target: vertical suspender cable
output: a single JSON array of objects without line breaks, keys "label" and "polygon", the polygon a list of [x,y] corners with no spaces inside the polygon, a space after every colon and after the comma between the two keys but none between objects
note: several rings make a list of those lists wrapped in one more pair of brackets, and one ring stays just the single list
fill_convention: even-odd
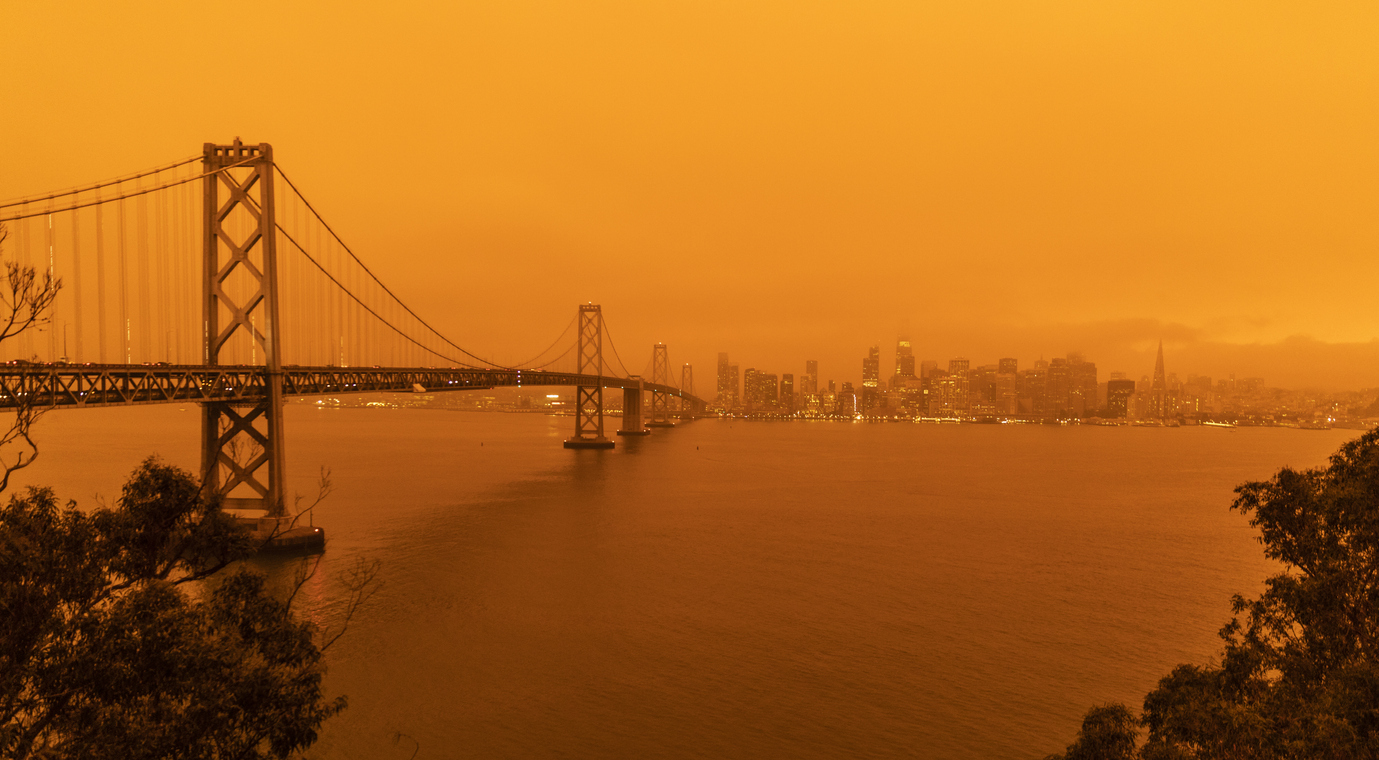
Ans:
[{"label": "vertical suspender cable", "polygon": [[[51,198],[49,204],[50,212],[44,217],[46,230],[47,275],[51,278],[55,278],[55,247],[52,215],[51,211],[52,203]],[[48,361],[54,361],[59,357],[58,341],[58,329],[61,321],[56,318],[58,301],[55,297],[53,305],[49,325]]]},{"label": "vertical suspender cable", "polygon": [[[28,267],[31,263],[30,238],[30,219],[22,220],[19,235],[19,257],[21,266]],[[35,353],[33,349],[33,337],[32,330],[26,330],[20,337],[20,357],[27,360],[35,359]]]},{"label": "vertical suspender cable", "polygon": [[106,327],[106,293],[103,226],[103,204],[95,207],[96,217],[97,313],[97,339],[98,349],[97,358],[100,363],[106,363],[107,332]]},{"label": "vertical suspender cable", "polygon": [[80,254],[80,244],[79,211],[71,210],[72,222],[73,287],[74,317],[74,343],[72,357],[78,364],[84,360],[83,343],[83,315],[84,305],[82,283],[82,268]]},{"label": "vertical suspender cable", "polygon": [[124,346],[123,357],[124,363],[132,363],[131,334],[131,326],[129,321],[128,302],[128,263],[126,235],[126,207],[125,202],[122,198],[119,202],[118,249],[120,289],[120,319],[119,323],[120,339]]},{"label": "vertical suspender cable", "polygon": [[[140,353],[142,361],[150,361],[156,356],[152,348],[152,320],[150,314],[152,298],[150,272],[150,255],[148,229],[149,225],[147,195],[139,195],[136,200],[136,230],[138,238],[137,257],[139,287],[137,296],[138,318],[141,324],[140,335]],[[142,187],[142,178],[136,182]]]},{"label": "vertical suspender cable", "polygon": [[170,315],[175,311],[170,273],[173,257],[171,252],[170,221],[168,214],[168,191],[158,192],[158,230],[159,234],[158,277],[159,290],[157,297],[159,315],[160,341],[163,352],[163,361],[172,362],[172,332],[173,320]]}]

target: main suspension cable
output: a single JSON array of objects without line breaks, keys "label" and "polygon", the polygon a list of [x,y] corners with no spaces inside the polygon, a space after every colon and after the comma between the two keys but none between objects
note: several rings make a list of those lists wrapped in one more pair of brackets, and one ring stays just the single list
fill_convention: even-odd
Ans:
[{"label": "main suspension cable", "polygon": [[361,300],[324,267],[299,243],[279,224],[275,222],[275,227],[290,242],[323,274],[338,287],[340,291],[347,295],[364,309],[403,338],[429,353],[456,364],[473,369],[486,369],[490,368],[473,365],[438,352],[426,346],[410,336],[394,325]]},{"label": "main suspension cable", "polygon": [[433,327],[408,306],[379,279],[359,258],[332,228],[275,161],[274,165],[279,174],[320,223],[350,256],[392,299],[421,324],[447,344],[479,362],[503,369],[516,369],[513,367],[507,367],[475,355],[452,341]]},{"label": "main suspension cable", "polygon": [[[223,167],[214,171],[191,175],[186,178],[107,198],[100,198],[84,203],[77,203],[59,208],[52,208],[4,217],[0,217],[0,222],[14,221],[84,208],[136,197],[182,185],[233,169],[257,159],[252,158]],[[26,201],[22,203],[10,205],[26,205],[34,201]]]},{"label": "main suspension cable", "polygon": [[60,191],[56,191],[44,196],[33,196],[11,199],[0,203],[0,208],[22,205],[96,190],[109,186],[119,184],[173,169],[203,158],[202,154],[198,154],[166,165],[136,173],[107,179],[88,186],[75,187]]}]

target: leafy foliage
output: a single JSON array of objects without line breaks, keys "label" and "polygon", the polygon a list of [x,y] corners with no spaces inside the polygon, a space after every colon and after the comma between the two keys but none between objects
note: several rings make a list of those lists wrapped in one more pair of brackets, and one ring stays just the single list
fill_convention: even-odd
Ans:
[{"label": "leafy foliage", "polygon": [[314,627],[294,620],[289,605],[266,592],[262,577],[244,570],[215,574],[253,550],[249,539],[186,472],[146,460],[124,488],[116,508],[85,514],[70,503],[60,507],[50,489],[32,488],[0,508],[0,756],[19,758],[283,758],[313,743],[320,723],[344,708],[345,699],[325,700],[320,689],[324,663]]},{"label": "leafy foliage", "polygon": [[[1241,484],[1232,508],[1249,516],[1269,557],[1282,563],[1284,571],[1268,579],[1259,599],[1233,598],[1234,619],[1220,631],[1225,645],[1218,665],[1179,665],[1146,697],[1140,722],[1149,732],[1138,756],[1146,760],[1260,760],[1283,758],[1342,760],[1379,757],[1379,551],[1379,431],[1372,431],[1344,445],[1325,468],[1302,471],[1283,468],[1271,480]],[[1134,756],[1075,754],[1076,742],[1063,758]],[[1122,735],[1135,739],[1135,727],[1127,725]],[[1089,711],[1087,721],[1106,707]]]}]

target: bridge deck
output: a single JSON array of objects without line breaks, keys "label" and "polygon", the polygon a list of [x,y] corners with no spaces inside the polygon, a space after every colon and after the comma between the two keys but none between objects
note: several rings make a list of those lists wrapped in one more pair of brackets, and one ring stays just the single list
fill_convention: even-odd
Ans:
[{"label": "bridge deck", "polygon": [[[190,402],[255,402],[265,397],[267,373],[265,367],[146,364],[44,364],[16,362],[0,365],[0,410],[25,405],[40,407],[77,407]],[[625,378],[527,370],[306,366],[289,366],[282,369],[284,395],[324,395],[377,392],[412,392],[417,385],[429,392],[473,390],[498,387],[571,386],[622,388],[636,387],[638,381]],[[643,390],[664,392],[699,404],[703,401],[674,387],[643,382]]]}]

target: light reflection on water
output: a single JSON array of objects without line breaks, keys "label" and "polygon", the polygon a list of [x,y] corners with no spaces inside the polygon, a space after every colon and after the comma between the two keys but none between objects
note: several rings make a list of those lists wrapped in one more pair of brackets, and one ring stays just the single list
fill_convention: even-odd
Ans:
[{"label": "light reflection on water", "polygon": [[[300,610],[323,625],[335,625],[341,576],[360,556],[381,562],[379,593],[331,653],[330,692],[348,694],[351,708],[329,725],[312,756],[326,758],[408,757],[413,745],[393,743],[394,732],[416,738],[422,757],[1039,757],[1070,741],[1082,712],[1095,701],[1137,701],[1175,663],[1209,658],[1233,592],[1253,592],[1269,569],[1244,519],[1227,510],[1233,486],[1287,464],[1313,467],[1350,435],[1345,431],[1164,429],[699,422],[642,439],[622,439],[614,452],[565,451],[569,419],[401,410],[320,410],[291,405],[287,418],[292,491],[312,494],[316,469],[330,465],[337,488],[315,516],[331,539],[318,572],[302,590]],[[197,463],[195,414],[156,408],[56,412],[43,422],[44,453],[27,481],[61,482],[60,495],[86,500],[98,490],[110,501],[128,469],[153,450],[188,468]],[[260,562],[284,586],[299,568],[292,560]]]}]

